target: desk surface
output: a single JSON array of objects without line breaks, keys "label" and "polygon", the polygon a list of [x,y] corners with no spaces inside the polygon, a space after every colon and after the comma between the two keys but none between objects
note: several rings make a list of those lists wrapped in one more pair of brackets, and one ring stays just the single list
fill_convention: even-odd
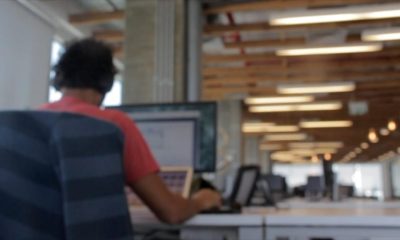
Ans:
[{"label": "desk surface", "polygon": [[[227,227],[246,226],[261,226],[265,225],[270,226],[327,226],[334,227],[338,226],[355,227],[400,227],[400,207],[400,203],[396,202],[389,203],[357,201],[350,202],[326,203],[300,203],[294,207],[293,205],[289,208],[245,208],[243,214],[201,214],[194,217],[184,224],[186,226],[212,226],[216,227],[221,226]],[[147,225],[161,224],[151,212],[145,208],[130,208],[133,223],[139,225]]]},{"label": "desk surface", "polygon": [[[264,226],[264,216],[260,214],[256,213],[245,213],[243,214],[200,214],[187,221],[184,225],[187,226],[210,226],[219,227],[217,226],[226,227],[251,226]],[[134,207],[130,209],[132,223],[135,225],[152,225],[156,224],[163,225],[148,209],[144,208],[136,208]]]},{"label": "desk surface", "polygon": [[396,208],[400,209],[400,201],[384,201],[386,202],[381,201],[364,199],[346,199],[342,201],[334,202],[325,199],[321,201],[306,201],[300,198],[292,198],[285,201],[278,203],[278,207],[283,208],[312,208],[335,209],[359,208],[371,209],[369,208]]},{"label": "desk surface", "polygon": [[252,208],[246,209],[247,213],[264,215],[266,226],[320,226],[373,227],[400,227],[400,204],[396,202],[358,201],[347,201],[345,202],[300,202],[288,204],[280,204],[280,208],[276,209],[266,208]]}]

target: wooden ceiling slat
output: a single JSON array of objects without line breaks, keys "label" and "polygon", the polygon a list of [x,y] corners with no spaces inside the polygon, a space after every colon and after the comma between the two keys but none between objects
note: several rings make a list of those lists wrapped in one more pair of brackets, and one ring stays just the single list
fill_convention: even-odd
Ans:
[{"label": "wooden ceiling slat", "polygon": [[[385,85],[383,82],[380,86],[368,88],[365,88],[360,84],[357,85],[357,89],[355,92],[345,93],[337,93],[328,95],[324,97],[319,97],[316,99],[327,100],[333,100],[337,99],[348,100],[358,100],[379,101],[399,101],[400,93],[400,80],[393,80],[394,82],[389,85]],[[234,86],[236,87],[208,88],[203,88],[203,97],[206,99],[221,99],[228,95],[237,94],[244,94],[250,96],[273,96],[277,95],[275,86],[265,87],[252,87]]]},{"label": "wooden ceiling slat", "polygon": [[124,32],[120,30],[116,30],[112,29],[113,30],[99,30],[94,32],[93,35],[94,38],[101,41],[114,42],[123,42],[125,37],[125,36]]},{"label": "wooden ceiling slat", "polygon": [[[375,95],[371,93],[370,96],[366,95],[358,95],[360,94],[335,97],[336,96],[329,97],[319,98],[316,100],[329,101],[338,101],[336,100],[345,101],[350,101],[348,100],[357,101],[364,101],[368,102],[372,104],[380,103],[385,104],[390,104],[395,102],[400,103],[400,98],[397,94],[392,94],[387,96],[383,96]],[[225,94],[224,93],[226,92],[221,92],[218,94],[210,94],[208,91],[203,93],[203,97],[206,99],[212,99],[219,100],[224,98]]]},{"label": "wooden ceiling slat", "polygon": [[74,25],[92,25],[105,23],[116,20],[123,20],[125,17],[125,12],[121,10],[117,10],[115,11],[107,11],[89,12],[78,14],[74,14],[69,16],[69,22]]},{"label": "wooden ceiling slat", "polygon": [[[365,127],[367,130],[372,127],[374,128],[386,126],[388,119],[398,116],[399,113],[400,103],[394,104],[378,104],[371,103],[369,106],[369,111],[367,114],[359,116],[351,116],[348,111],[346,107],[344,109],[335,111],[326,111],[304,112],[294,112],[262,113],[250,113],[244,110],[244,119],[256,119],[267,122],[274,122],[281,125],[285,124],[290,125],[296,124],[303,120],[319,120],[323,121],[340,120],[352,120],[354,123],[354,128],[360,128]],[[351,128],[341,128],[344,129],[353,129]]]},{"label": "wooden ceiling slat", "polygon": [[322,71],[310,72],[306,74],[292,75],[285,75],[285,73],[273,75],[260,76],[228,77],[217,77],[205,79],[203,81],[203,86],[208,87],[219,86],[228,88],[233,85],[240,86],[257,85],[253,87],[258,88],[267,83],[271,84],[276,83],[282,84],[293,83],[323,82],[338,81],[351,81],[355,82],[370,81],[376,81],[380,79],[400,79],[400,71],[393,70],[393,71],[376,71],[364,71],[332,72]]},{"label": "wooden ceiling slat", "polygon": [[380,0],[382,1],[374,0],[325,0],[321,1],[309,0],[284,0],[286,1],[278,0],[272,0],[268,1],[262,1],[243,3],[229,4],[217,7],[212,7],[204,11],[205,14],[215,14],[231,12],[242,11],[257,11],[261,10],[284,9],[293,8],[312,7],[328,7],[344,5],[348,6],[349,5],[375,3],[389,2],[391,1]]},{"label": "wooden ceiling slat", "polygon": [[356,27],[368,26],[372,28],[385,25],[388,26],[392,24],[398,24],[400,21],[399,19],[380,19],[376,20],[370,20],[347,22],[325,23],[297,25],[291,26],[273,26],[268,23],[270,22],[265,22],[247,23],[231,25],[205,25],[203,29],[204,35],[216,35],[214,36],[224,35],[230,33],[234,33],[248,31],[267,31],[272,32],[279,31],[277,32],[302,31],[307,32],[321,29],[326,30],[334,30],[339,28],[344,29],[351,27],[353,28]]},{"label": "wooden ceiling slat", "polygon": [[258,62],[269,64],[286,64],[289,62],[296,62],[319,61],[334,61],[349,60],[353,61],[356,60],[373,58],[396,57],[400,56],[400,47],[386,47],[383,51],[368,53],[347,54],[335,55],[296,56],[290,57],[283,57],[277,56],[273,53],[242,54],[216,55],[207,54],[203,55],[203,64],[208,65],[214,63],[239,62],[250,62],[254,64]]},{"label": "wooden ceiling slat", "polygon": [[245,76],[261,74],[277,75],[283,73],[287,75],[306,73],[317,71],[319,72],[323,71],[329,73],[329,71],[357,71],[387,70],[399,68],[400,66],[400,60],[397,58],[388,58],[384,59],[364,59],[355,61],[351,60],[335,61],[323,62],[319,61],[315,62],[303,62],[291,63],[278,65],[268,64],[257,66],[233,67],[207,67],[203,69],[203,74],[204,78],[220,77],[224,76],[225,77]]},{"label": "wooden ceiling slat", "polygon": [[[304,46],[307,42],[306,38],[302,37],[298,37],[296,38],[291,38],[273,39],[257,40],[249,41],[229,42],[225,42],[224,45],[225,48],[245,48],[264,47],[272,48],[289,47]],[[354,34],[347,36],[346,42],[350,43],[355,42],[360,42],[362,37],[358,34]]]},{"label": "wooden ceiling slat", "polygon": [[225,48],[239,48],[260,47],[286,47],[296,45],[302,45],[306,44],[306,39],[304,38],[291,38],[287,39],[272,39],[264,40],[250,41],[230,42],[225,42],[224,44]]}]

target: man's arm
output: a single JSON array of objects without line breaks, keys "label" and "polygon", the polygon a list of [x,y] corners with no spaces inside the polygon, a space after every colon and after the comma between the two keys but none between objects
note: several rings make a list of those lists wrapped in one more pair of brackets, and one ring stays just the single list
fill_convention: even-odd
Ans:
[{"label": "man's arm", "polygon": [[174,193],[169,190],[160,177],[156,174],[149,174],[130,185],[136,193],[141,199],[154,213],[161,221],[171,224],[176,224],[181,223],[203,210],[204,210],[221,205],[221,199],[219,194],[210,190],[202,190],[193,195],[191,199],[186,199],[181,196]]}]

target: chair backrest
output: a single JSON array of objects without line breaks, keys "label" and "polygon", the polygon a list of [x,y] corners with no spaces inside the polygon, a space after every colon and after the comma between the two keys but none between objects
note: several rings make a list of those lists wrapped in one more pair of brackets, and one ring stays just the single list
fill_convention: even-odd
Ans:
[{"label": "chair backrest", "polygon": [[267,174],[266,173],[265,178],[269,186],[271,192],[273,192],[286,193],[287,189],[285,181],[285,179],[283,176],[272,174]]},{"label": "chair backrest", "polygon": [[324,182],[324,180],[322,176],[308,176],[307,181],[306,187],[305,190],[306,192],[323,193],[325,189]]},{"label": "chair backrest", "polygon": [[27,112],[0,112],[0,239],[39,239],[43,240],[62,239],[132,239],[132,228],[127,204],[123,189],[124,183],[122,165],[123,141],[119,129],[110,123],[75,114],[25,111]]}]

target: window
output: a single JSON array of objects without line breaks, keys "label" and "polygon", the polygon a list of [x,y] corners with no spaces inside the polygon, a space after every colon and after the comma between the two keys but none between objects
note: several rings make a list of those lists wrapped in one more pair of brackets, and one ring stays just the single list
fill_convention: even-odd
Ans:
[{"label": "window", "polygon": [[308,175],[309,176],[316,176],[321,175],[323,174],[322,165],[323,164],[274,164],[273,167],[273,173],[279,175],[285,176],[288,186],[291,188],[306,184]]},{"label": "window", "polygon": [[[364,163],[362,164],[335,164],[332,171],[336,172],[338,184],[343,185],[354,186],[355,195],[359,197],[368,197],[381,199],[383,196],[383,176],[381,164],[369,163]],[[308,176],[323,175],[322,164],[273,164],[273,173],[285,176],[289,187],[293,188],[293,187],[305,184]]]},{"label": "window", "polygon": [[383,197],[383,183],[382,168],[380,164],[370,163],[365,163],[361,164],[334,164],[334,171],[337,175],[338,183],[342,185],[349,185],[354,186],[355,191],[355,195],[361,197],[368,197],[379,198],[379,199]]},{"label": "window", "polygon": [[393,197],[398,198],[400,197],[400,159],[396,159],[392,162],[391,163],[391,181],[393,193]]},{"label": "window", "polygon": [[115,76],[115,80],[112,88],[110,92],[108,92],[104,100],[103,105],[106,106],[116,106],[121,105],[122,91],[122,85],[120,75]]},{"label": "window", "polygon": [[[103,103],[104,106],[116,106],[121,104],[122,94],[122,90],[121,75],[117,75],[114,82],[113,87],[109,93],[106,96]],[[64,48],[62,44],[58,41],[53,41],[51,55],[51,66],[53,67],[58,61],[64,50]],[[53,102],[57,101],[62,98],[61,97],[61,93],[54,88],[54,87],[50,85],[49,87],[48,100],[49,102]],[[50,74],[50,79],[53,79],[55,73],[52,68]]]},{"label": "window", "polygon": [[[51,62],[50,79],[54,79],[53,78],[55,74],[53,67],[58,61],[60,57],[64,50],[64,48],[62,44],[58,41],[53,41],[52,45],[51,56]],[[59,100],[61,97],[61,93],[59,92],[50,84],[49,89],[48,96],[48,100],[49,102],[53,102]]]}]

